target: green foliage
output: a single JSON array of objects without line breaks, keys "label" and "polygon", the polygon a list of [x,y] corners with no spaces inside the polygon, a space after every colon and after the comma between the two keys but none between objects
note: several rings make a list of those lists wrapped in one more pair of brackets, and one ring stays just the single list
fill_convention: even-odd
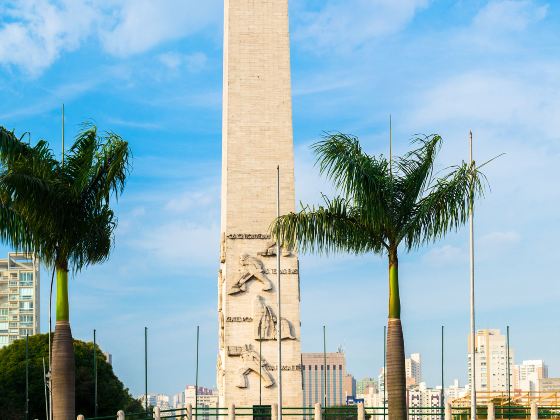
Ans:
[{"label": "green foliage", "polygon": [[314,252],[386,253],[395,255],[400,244],[409,250],[437,239],[466,222],[469,212],[469,203],[484,193],[484,176],[475,164],[465,163],[447,169],[447,173],[435,177],[432,172],[442,140],[440,136],[436,135],[415,139],[415,143],[420,146],[401,157],[396,157],[391,163],[382,155],[378,157],[369,155],[363,151],[357,138],[341,134],[328,135],[313,146],[320,172],[333,182],[340,195],[331,199],[324,197],[324,205],[316,206],[305,205],[300,212],[283,215],[272,223],[271,232],[287,247],[298,246],[299,250]]},{"label": "green foliage", "polygon": [[[2,409],[1,418],[8,420],[25,419],[25,340],[18,340],[0,350],[0,405]],[[138,412],[143,410],[140,402],[134,399],[113,372],[112,366],[108,364],[101,350],[97,346],[98,392],[98,416],[115,415],[120,408],[128,412]],[[45,393],[43,377],[43,357],[48,368],[48,334],[29,336],[29,418],[45,419]],[[93,343],[74,340],[74,345],[76,369],[76,409],[77,413],[93,417],[94,411],[93,347]]]},{"label": "green foliage", "polygon": [[57,161],[46,141],[42,140],[32,146],[0,126],[0,226],[0,238],[14,248],[37,253],[44,263],[51,266],[56,264],[66,270],[69,263],[76,269],[105,260],[109,255],[116,219],[110,207],[110,196],[118,197],[122,192],[129,169],[129,144],[113,132],[100,136],[95,126],[87,124],[77,136],[74,144],[65,155],[64,163]]}]

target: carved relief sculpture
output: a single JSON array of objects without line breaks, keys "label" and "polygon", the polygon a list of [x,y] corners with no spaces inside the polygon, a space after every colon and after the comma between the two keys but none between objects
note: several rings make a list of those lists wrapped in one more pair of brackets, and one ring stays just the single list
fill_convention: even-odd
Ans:
[{"label": "carved relief sculpture", "polygon": [[268,364],[265,360],[260,358],[259,354],[252,348],[252,345],[245,345],[244,347],[237,349],[240,351],[233,351],[235,352],[228,351],[229,356],[240,356],[244,365],[239,370],[239,380],[236,386],[239,388],[246,388],[249,386],[248,379],[248,375],[254,373],[262,378],[263,385],[267,388],[273,386],[275,382],[268,368]]},{"label": "carved relief sculpture", "polygon": [[247,283],[252,280],[257,280],[263,284],[262,291],[268,291],[272,290],[272,284],[265,273],[265,269],[262,262],[258,259],[243,253],[240,258],[240,263],[242,267],[243,273],[237,281],[237,282],[232,285],[229,293],[230,295],[245,292],[247,287]]},{"label": "carved relief sculpture", "polygon": [[220,346],[222,349],[225,343],[225,328],[224,317],[223,312],[219,311],[219,336]]},{"label": "carved relief sculpture", "polygon": [[223,234],[222,232],[220,247],[220,261],[221,263],[225,263],[226,259],[226,236],[225,231]]},{"label": "carved relief sculpture", "polygon": [[[271,307],[266,304],[264,298],[261,296],[257,296],[254,305],[254,316],[253,318],[255,339],[258,341],[277,340],[277,333],[276,329],[277,325],[277,318],[273,312]],[[287,319],[283,318],[281,320],[281,326],[282,340],[291,339],[296,339],[292,331],[292,325]]]},{"label": "carved relief sculpture", "polygon": [[[264,257],[271,257],[276,256],[277,245],[276,242],[272,242],[268,241],[265,250],[257,253],[257,255]],[[282,256],[287,257],[293,256],[291,250],[282,247]]]}]

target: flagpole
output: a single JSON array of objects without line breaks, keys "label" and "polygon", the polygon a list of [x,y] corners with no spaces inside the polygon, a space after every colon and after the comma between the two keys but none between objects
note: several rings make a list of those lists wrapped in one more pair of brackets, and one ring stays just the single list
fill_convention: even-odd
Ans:
[{"label": "flagpole", "polygon": [[[281,276],[280,272],[281,266],[280,267],[281,249],[280,238],[277,238],[276,244],[277,264],[277,303],[278,307],[277,322],[278,357],[278,365],[277,369],[278,375],[278,414],[277,419],[282,420],[282,350],[281,319]],[[279,166],[277,166],[277,217],[280,217],[280,175]]]},{"label": "flagpole", "polygon": [[[469,220],[470,252],[470,324],[471,346],[471,419],[476,420],[477,416],[476,409],[477,404],[476,399],[476,345],[475,312],[475,299],[474,266],[474,231],[473,186],[471,185],[469,208]],[[473,141],[472,130],[469,133],[469,158],[471,169],[472,171],[474,166],[473,155]]]}]

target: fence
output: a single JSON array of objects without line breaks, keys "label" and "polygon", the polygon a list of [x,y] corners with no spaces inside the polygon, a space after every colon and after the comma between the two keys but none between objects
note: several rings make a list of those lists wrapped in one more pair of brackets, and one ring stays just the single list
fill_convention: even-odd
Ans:
[{"label": "fence", "polygon": [[[124,420],[234,420],[238,417],[242,420],[246,417],[256,420],[278,420],[277,404],[270,406],[238,407],[233,406],[216,408],[200,407],[196,408],[189,405],[183,408],[161,410],[157,407],[150,412],[128,413],[121,411],[112,416],[89,418],[78,416],[78,420],[107,420],[111,419]],[[282,416],[294,420],[388,420],[387,407],[366,407],[361,403],[357,405],[335,407],[321,407],[320,403],[312,407],[282,407]],[[536,420],[543,419],[560,420],[560,406],[539,406],[533,401],[530,406],[510,405],[496,405],[491,402],[486,405],[477,407],[477,418],[483,420],[494,420],[503,419],[512,420],[525,419]],[[470,420],[470,407],[456,405],[452,406],[449,402],[445,407],[413,407],[409,408],[408,420]]]}]

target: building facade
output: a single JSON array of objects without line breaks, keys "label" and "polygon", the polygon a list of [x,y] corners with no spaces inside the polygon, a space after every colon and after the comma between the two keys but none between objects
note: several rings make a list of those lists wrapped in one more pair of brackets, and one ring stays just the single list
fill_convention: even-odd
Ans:
[{"label": "building facade", "polygon": [[333,353],[326,353],[326,361],[324,353],[302,353],[303,407],[310,407],[319,402],[322,406],[335,406],[346,405],[346,398],[350,396],[355,396],[356,383],[354,378],[346,372],[346,367],[345,354],[341,351]]},{"label": "building facade", "polygon": [[419,353],[412,353],[409,358],[405,359],[405,363],[406,381],[407,387],[411,387],[419,385],[422,381],[422,372],[421,357]]},{"label": "building facade", "polygon": [[40,286],[39,261],[33,254],[15,253],[8,253],[8,258],[0,259],[0,348],[5,346],[17,339],[24,338],[28,335],[33,335],[40,332]]},{"label": "building facade", "polygon": [[[507,392],[508,376],[508,352],[506,338],[498,329],[484,329],[477,331],[475,347],[476,354],[475,377],[476,390],[486,392]],[[510,391],[514,391],[514,377],[513,373],[514,361],[514,350],[509,348],[509,379]],[[471,339],[469,334],[468,371],[469,384],[471,383],[472,373],[472,366]]]},{"label": "building facade", "polygon": [[538,391],[539,387],[539,381],[544,378],[548,378],[548,368],[543,360],[525,360],[519,365],[514,365],[514,372],[515,390],[526,392]]}]

